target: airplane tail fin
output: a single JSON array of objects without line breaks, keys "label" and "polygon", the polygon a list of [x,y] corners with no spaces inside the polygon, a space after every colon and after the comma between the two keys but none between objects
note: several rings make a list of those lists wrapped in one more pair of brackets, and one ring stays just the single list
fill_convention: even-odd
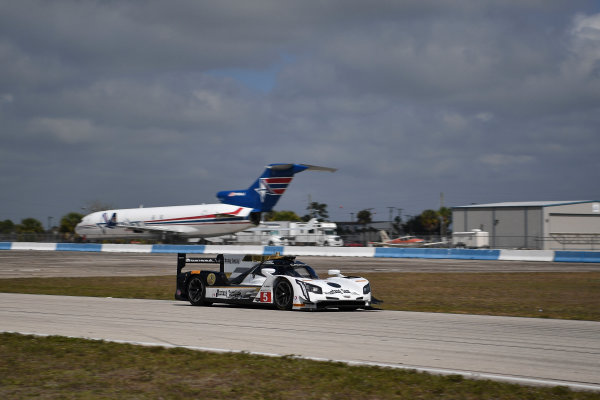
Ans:
[{"label": "airplane tail fin", "polygon": [[382,242],[390,241],[390,237],[389,236],[385,230],[380,230],[380,237]]},{"label": "airplane tail fin", "polygon": [[246,190],[222,191],[217,193],[217,197],[222,203],[253,208],[253,212],[267,212],[271,211],[285,191],[292,180],[294,175],[305,170],[315,170],[335,172],[335,168],[322,167],[304,164],[270,164],[266,168],[261,176]]},{"label": "airplane tail fin", "polygon": [[109,220],[108,215],[107,213],[103,213],[102,217],[103,217],[105,224],[106,227],[109,228],[114,228],[117,224],[117,214],[115,213],[114,212]]}]

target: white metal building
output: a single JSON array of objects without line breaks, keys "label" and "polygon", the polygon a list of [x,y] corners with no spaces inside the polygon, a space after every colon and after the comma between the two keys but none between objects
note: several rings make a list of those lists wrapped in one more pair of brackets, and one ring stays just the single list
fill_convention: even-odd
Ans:
[{"label": "white metal building", "polygon": [[504,248],[554,250],[600,250],[600,201],[551,201],[529,202],[512,202],[470,205],[452,208],[454,232],[464,232],[476,229],[489,232],[490,248]]}]

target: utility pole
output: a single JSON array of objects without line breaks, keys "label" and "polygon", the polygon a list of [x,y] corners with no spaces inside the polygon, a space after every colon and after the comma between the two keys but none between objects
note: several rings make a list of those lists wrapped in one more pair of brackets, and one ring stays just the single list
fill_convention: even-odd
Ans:
[{"label": "utility pole", "polygon": [[397,234],[403,234],[404,230],[402,224],[402,213],[403,209],[401,208],[396,208],[398,212],[398,230]]},{"label": "utility pole", "polygon": [[389,226],[390,234],[393,235],[393,230],[394,232],[393,225],[393,212],[395,208],[396,207],[387,207],[389,210]]},{"label": "utility pole", "polygon": [[440,236],[443,241],[446,235],[446,228],[444,222],[444,218],[441,212],[444,207],[444,194],[442,191],[440,194]]}]

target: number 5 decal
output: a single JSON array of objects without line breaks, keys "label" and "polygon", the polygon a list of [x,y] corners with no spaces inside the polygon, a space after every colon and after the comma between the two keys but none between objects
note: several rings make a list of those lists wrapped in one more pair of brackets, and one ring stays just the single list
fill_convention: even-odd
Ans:
[{"label": "number 5 decal", "polygon": [[271,292],[261,292],[260,295],[260,302],[272,303],[271,302]]}]

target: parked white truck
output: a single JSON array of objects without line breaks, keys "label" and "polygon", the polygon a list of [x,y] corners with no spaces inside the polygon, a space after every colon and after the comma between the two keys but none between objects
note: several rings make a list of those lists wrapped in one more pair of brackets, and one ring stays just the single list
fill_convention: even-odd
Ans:
[{"label": "parked white truck", "polygon": [[262,222],[259,226],[229,235],[207,239],[210,243],[219,244],[259,245],[280,246],[292,245],[305,246],[343,246],[343,241],[337,233],[337,224],[330,222],[320,222],[316,219],[312,219],[307,222],[300,222],[280,221]]},{"label": "parked white truck", "polygon": [[298,222],[289,222],[289,240],[291,245],[318,246],[343,246],[343,241],[337,233],[337,224],[330,222],[320,222],[316,219],[311,219],[310,221],[302,223]]},{"label": "parked white truck", "polygon": [[453,247],[478,248],[489,248],[489,232],[482,231],[481,229],[473,229],[468,232],[453,232],[452,237],[452,243]]},{"label": "parked white truck", "polygon": [[267,225],[263,226],[261,223],[258,227],[235,233],[233,243],[243,245],[259,244],[267,246],[285,246],[290,244],[285,231],[281,232],[277,227]]},{"label": "parked white truck", "polygon": [[262,222],[259,226],[235,233],[206,239],[209,242],[213,244],[226,244],[249,245],[280,246],[285,246],[290,244],[287,235],[287,230],[280,232],[280,228],[279,224],[267,223]]}]

